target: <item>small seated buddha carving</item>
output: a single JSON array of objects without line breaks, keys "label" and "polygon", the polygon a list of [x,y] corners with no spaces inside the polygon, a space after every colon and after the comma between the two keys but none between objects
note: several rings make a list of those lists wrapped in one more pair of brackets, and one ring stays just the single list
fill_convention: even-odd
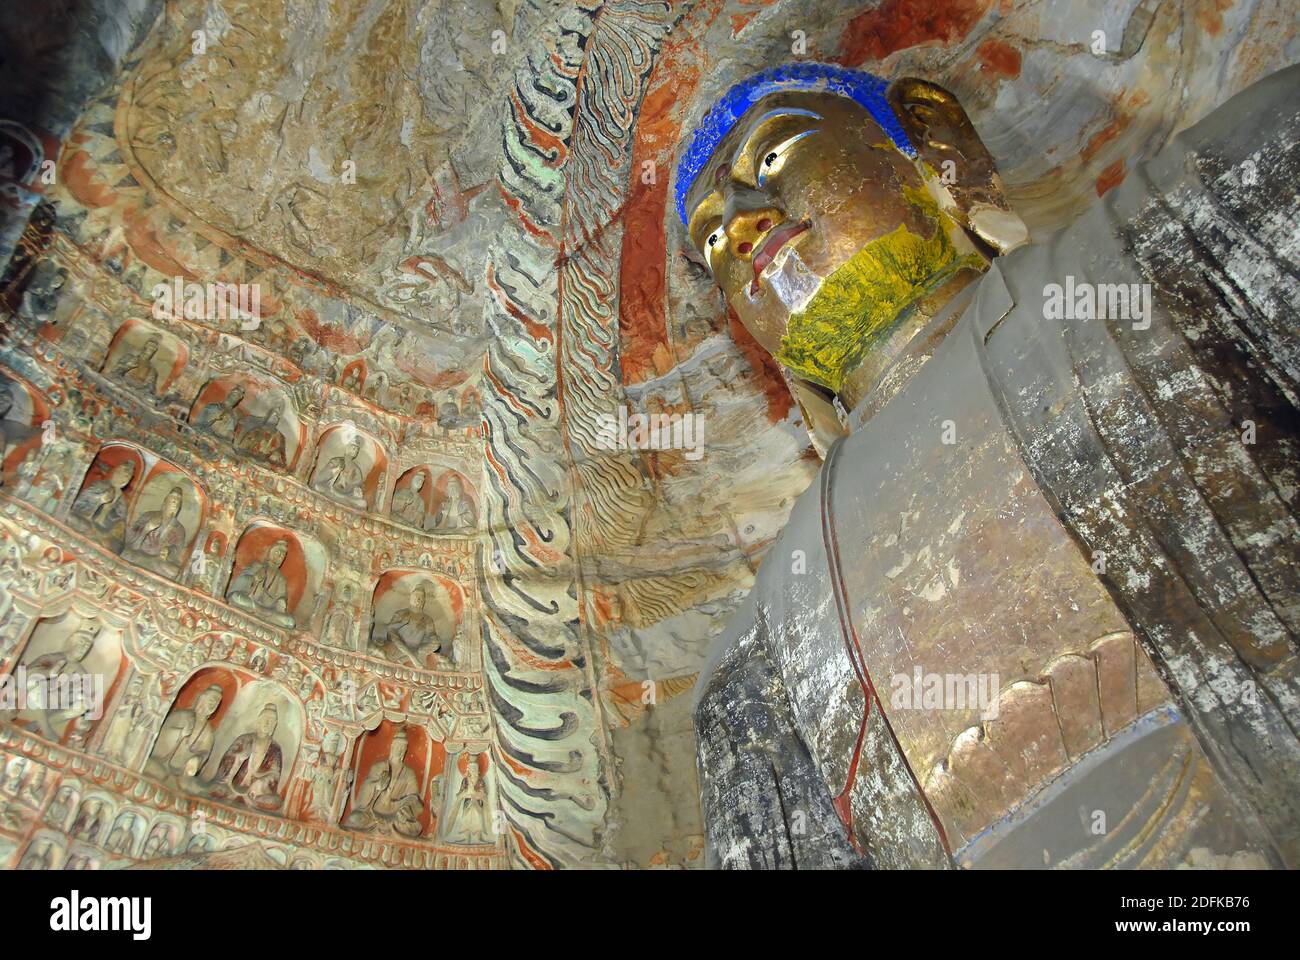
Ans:
[{"label": "small seated buddha carving", "polygon": [[386,624],[377,625],[371,636],[370,651],[395,662],[426,668],[430,659],[436,655],[451,658],[451,639],[439,625],[436,619],[426,612],[427,588],[423,584],[411,589],[408,606],[397,611]]},{"label": "small seated buddha carving", "polygon": [[252,730],[238,736],[223,755],[208,791],[213,798],[233,802],[243,802],[262,810],[278,810],[284,801],[279,793],[280,781],[283,774],[283,751],[274,736],[278,723],[278,711],[274,704],[266,704],[259,713]]},{"label": "small seated buddha carving", "polygon": [[246,394],[245,388],[237,383],[220,402],[210,403],[200,410],[196,419],[196,426],[225,441],[233,441],[243,418],[238,409]]},{"label": "small seated buddha carving", "polygon": [[[94,711],[93,671],[88,668],[88,659],[101,633],[100,621],[92,618],[81,622],[53,651],[33,657],[29,662],[25,654],[22,662],[27,682],[26,707],[15,714],[16,721],[33,724],[42,735],[58,743],[71,725]],[[56,630],[66,630],[66,627],[52,626]]]},{"label": "small seated buddha carving", "polygon": [[116,553],[121,552],[126,534],[127,500],[126,489],[133,479],[135,472],[134,461],[126,460],[114,466],[106,477],[91,484],[79,494],[73,504],[72,513],[99,541]]},{"label": "small seated buddha carving", "polygon": [[271,466],[283,468],[286,464],[285,439],[279,428],[282,415],[278,408],[273,407],[263,416],[250,418],[241,424],[235,438],[236,448]]},{"label": "small seated buddha carving", "polygon": [[130,388],[149,395],[157,394],[158,373],[155,367],[155,358],[161,344],[160,335],[154,334],[148,337],[136,351],[124,351],[112,369],[111,376]]},{"label": "small seated buddha carving", "polygon": [[427,516],[427,507],[422,493],[425,483],[425,473],[418,472],[412,477],[408,486],[398,491],[393,498],[391,512],[395,518],[417,529],[423,530]]},{"label": "small seated buddha carving", "polygon": [[215,735],[209,721],[222,704],[223,692],[219,685],[212,684],[197,695],[190,708],[172,711],[163,723],[145,767],[147,774],[165,782],[175,782],[182,786],[192,786],[210,758],[214,744]]},{"label": "small seated buddha carving", "polygon": [[453,473],[447,480],[445,495],[434,517],[432,526],[434,530],[471,529],[475,524],[474,509],[465,494],[463,481]]},{"label": "small seated buddha carving", "polygon": [[166,495],[159,509],[146,512],[138,516],[127,531],[123,555],[125,559],[155,570],[173,575],[178,572],[184,549],[189,541],[189,534],[179,517],[183,504],[183,495],[180,487],[173,487]]},{"label": "small seated buddha carving", "polygon": [[390,830],[405,837],[416,837],[423,831],[419,819],[426,809],[419,793],[419,785],[415,771],[405,764],[409,740],[405,731],[400,729],[394,735],[386,757],[373,762],[358,790],[356,804],[341,825],[347,828],[361,831]]},{"label": "small seated buddha carving", "polygon": [[364,487],[365,474],[358,460],[361,449],[360,437],[352,437],[346,444],[344,453],[330,458],[318,468],[316,475],[312,482],[313,489],[330,497],[347,502],[362,509],[366,506]]},{"label": "small seated buddha carving", "polygon": [[232,604],[278,626],[288,629],[295,628],[296,622],[288,609],[288,585],[281,568],[288,553],[288,543],[284,540],[278,540],[270,546],[262,560],[250,563],[241,570],[230,586],[227,596]]}]

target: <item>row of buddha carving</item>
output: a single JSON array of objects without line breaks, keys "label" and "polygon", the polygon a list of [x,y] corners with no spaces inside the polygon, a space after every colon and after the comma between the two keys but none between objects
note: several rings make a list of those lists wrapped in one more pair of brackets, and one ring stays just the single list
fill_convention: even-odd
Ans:
[{"label": "row of buddha carving", "polygon": [[[312,491],[366,513],[378,509],[386,498],[390,518],[423,533],[468,533],[475,529],[478,511],[470,482],[458,470],[420,463],[405,468],[388,491],[389,458],[378,440],[350,423],[328,425],[317,438],[314,464],[304,477]],[[187,417],[194,428],[226,445],[234,455],[276,469],[293,469],[302,452],[305,431],[288,396],[278,387],[237,375],[210,381],[198,394]],[[13,379],[0,379],[0,432],[5,444],[6,473],[18,467],[41,448],[36,435],[49,416],[49,407],[34,389]],[[134,354],[119,359],[127,378],[134,363]],[[50,466],[55,474],[62,465],[57,460]],[[26,468],[34,473],[40,464],[31,462]],[[20,455],[11,459],[9,454],[21,446]]]},{"label": "row of buddha carving", "polygon": [[[333,729],[317,744],[304,737],[306,716],[301,702],[276,682],[225,665],[199,668],[181,685],[162,719],[156,695],[141,674],[132,674],[118,637],[106,634],[91,615],[73,613],[81,621],[68,644],[51,643],[51,630],[36,633],[20,661],[29,695],[22,709],[0,713],[0,718],[68,748],[93,753],[179,791],[230,806],[244,806],[267,813],[286,813],[360,832],[379,832],[410,838],[438,835],[448,842],[493,844],[493,825],[488,812],[487,757],[466,748],[449,755],[446,743],[420,724],[385,719],[353,739]],[[112,706],[101,714],[91,702],[48,704],[43,693],[52,677],[102,677],[96,702]],[[84,840],[100,835],[98,812],[93,820],[74,821],[73,838]],[[66,826],[67,811],[55,818]],[[63,689],[80,689],[65,679]]]},{"label": "row of buddha carving", "polygon": [[[20,313],[36,324],[60,328],[57,334],[67,352],[93,362],[96,355],[105,356],[97,370],[160,408],[184,403],[183,392],[176,387],[191,362],[191,341],[200,344],[212,341],[212,331],[192,322],[165,318],[151,320],[128,319],[117,328],[104,354],[102,345],[96,350],[93,331],[103,326],[99,308],[86,306],[84,282],[69,281],[76,273],[49,256],[36,263],[25,289]],[[382,364],[387,361],[382,350],[369,357],[344,357],[307,336],[291,334],[283,323],[272,317],[250,329],[221,333],[218,343],[247,343],[294,366],[303,375],[341,391],[367,405],[404,416],[417,416],[451,432],[476,428],[482,421],[481,404],[476,390],[454,388],[435,391],[409,380],[394,384]],[[139,307],[132,302],[119,304],[118,309],[134,312]],[[88,320],[77,322],[84,310]]]},{"label": "row of buddha carving", "polygon": [[[228,533],[207,523],[211,508],[202,487],[179,468],[131,444],[110,443],[99,449],[66,513],[66,522],[89,539],[142,569],[203,589],[255,618],[282,629],[312,633],[325,645],[418,669],[455,669],[469,666],[473,652],[455,649],[464,632],[465,597],[455,579],[432,570],[401,568],[384,572],[368,591],[363,582],[341,572],[332,587],[325,585],[331,558],[322,543],[305,533],[259,519],[248,523],[228,551]],[[369,626],[359,597],[370,594]],[[38,476],[33,489],[38,498],[46,496]]]},{"label": "row of buddha carving", "polygon": [[0,822],[10,819],[21,826],[29,809],[40,824],[17,859],[17,869],[96,869],[115,859],[128,858],[147,861],[212,848],[214,834],[201,828],[192,831],[191,824],[176,816],[129,803],[105,790],[70,781],[52,785],[56,776],[47,767],[20,756],[9,757],[0,776]]}]

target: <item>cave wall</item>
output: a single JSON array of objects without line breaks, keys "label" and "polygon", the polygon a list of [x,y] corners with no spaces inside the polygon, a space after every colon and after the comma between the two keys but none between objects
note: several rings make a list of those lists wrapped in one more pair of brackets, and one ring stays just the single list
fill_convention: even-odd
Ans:
[{"label": "cave wall", "polygon": [[[16,223],[36,209],[5,277],[1,370],[10,399],[0,504],[0,653],[7,671],[66,650],[80,631],[99,631],[86,663],[106,679],[104,715],[46,730],[29,716],[0,717],[0,864],[110,866],[145,860],[181,865],[507,867],[700,865],[702,840],[688,695],[701,664],[819,462],[775,369],[726,313],[667,203],[676,140],[733,81],[796,56],[939,80],[959,94],[998,161],[1012,199],[1037,238],[1064,224],[1215,104],[1296,57],[1295,17],[1281,0],[954,2],[430,0],[179,0],[151,21],[143,4],[129,4],[118,31],[61,28],[107,50],[44,98],[16,87],[4,110],[57,163],[53,184],[28,173],[17,186]],[[158,748],[212,685],[223,691],[200,781],[219,780],[220,759],[273,703],[284,770],[270,800],[158,775]],[[619,410],[703,415],[704,453],[607,449],[598,424]],[[367,821],[365,785],[401,731],[418,816]],[[406,631],[443,639],[440,650],[405,653],[386,640],[421,586],[431,622]],[[276,543],[284,542],[283,609],[241,601]],[[178,490],[180,533],[165,558],[132,544]],[[208,303],[162,305],[222,282],[257,294],[247,317]],[[8,27],[7,47],[33,55],[60,45]],[[122,463],[131,474],[118,499],[107,486]]]}]

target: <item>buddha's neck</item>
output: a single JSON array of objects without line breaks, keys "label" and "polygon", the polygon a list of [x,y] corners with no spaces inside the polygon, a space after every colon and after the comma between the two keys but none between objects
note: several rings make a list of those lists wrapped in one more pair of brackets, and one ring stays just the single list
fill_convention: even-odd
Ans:
[{"label": "buddha's neck", "polygon": [[846,411],[853,411],[881,385],[885,375],[900,357],[907,353],[919,333],[972,283],[981,278],[987,268],[987,262],[980,268],[962,267],[943,283],[901,310],[890,334],[864,357],[860,363],[845,375],[838,396],[841,403]]}]

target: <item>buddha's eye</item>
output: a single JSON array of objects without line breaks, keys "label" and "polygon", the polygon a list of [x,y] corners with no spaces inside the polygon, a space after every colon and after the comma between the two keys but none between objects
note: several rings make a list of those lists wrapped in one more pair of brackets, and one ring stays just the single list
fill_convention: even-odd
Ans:
[{"label": "buddha's eye", "polygon": [[705,242],[705,259],[710,269],[714,268],[713,258],[716,252],[720,250],[725,240],[725,235],[722,228],[718,227],[709,233]]},{"label": "buddha's eye", "polygon": [[794,145],[818,130],[812,129],[793,136],[785,140],[765,153],[762,160],[758,166],[757,183],[761,187],[768,177],[778,173],[785,163]]}]

